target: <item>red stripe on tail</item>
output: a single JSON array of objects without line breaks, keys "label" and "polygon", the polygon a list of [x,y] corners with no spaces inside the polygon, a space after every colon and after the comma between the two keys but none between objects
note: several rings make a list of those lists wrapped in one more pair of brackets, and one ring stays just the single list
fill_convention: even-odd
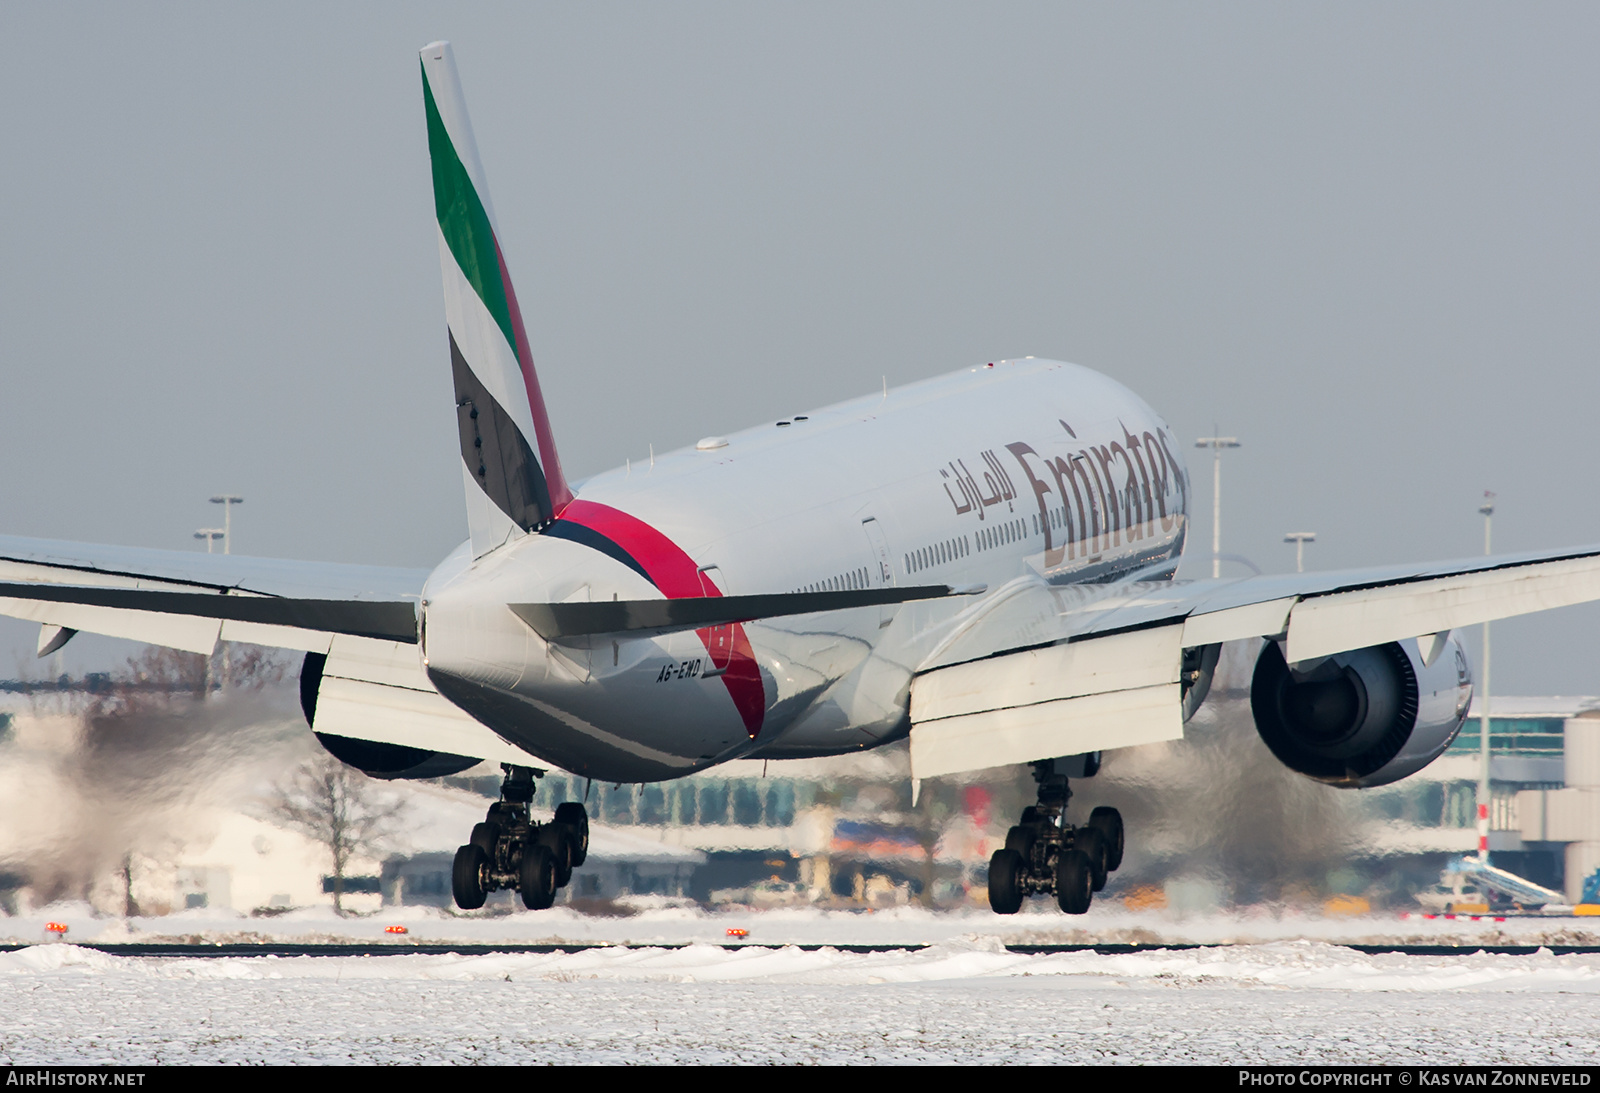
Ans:
[{"label": "red stripe on tail", "polygon": [[574,498],[565,478],[556,449],[547,411],[535,370],[520,308],[497,236],[494,240],[495,253],[504,290],[516,343],[514,349],[524,381],[536,434],[535,441],[551,501],[552,517],[559,517]]}]

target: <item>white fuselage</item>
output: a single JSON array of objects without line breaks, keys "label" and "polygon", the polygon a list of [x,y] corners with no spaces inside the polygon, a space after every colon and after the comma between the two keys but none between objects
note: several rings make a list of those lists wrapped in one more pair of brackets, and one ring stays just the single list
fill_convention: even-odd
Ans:
[{"label": "white fuselage", "polygon": [[474,559],[465,545],[434,571],[424,593],[422,659],[439,691],[508,740],[550,764],[607,781],[646,781],[677,776],[733,758],[830,754],[879,745],[907,732],[909,682],[919,666],[987,597],[966,596],[763,620],[654,637],[599,637],[547,643],[506,605],[874,588],[890,585],[984,584],[992,597],[1017,580],[1066,583],[1171,575],[1184,545],[1188,488],[1178,445],[1163,422],[1134,394],[1098,373],[1067,363],[1028,359],[977,367],[730,435],[725,445],[685,449],[587,480],[556,524]]}]

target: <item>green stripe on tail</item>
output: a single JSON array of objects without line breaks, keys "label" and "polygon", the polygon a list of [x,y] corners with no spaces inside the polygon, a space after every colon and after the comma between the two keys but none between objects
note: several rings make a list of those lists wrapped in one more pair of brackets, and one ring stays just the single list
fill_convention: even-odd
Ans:
[{"label": "green stripe on tail", "polygon": [[423,80],[427,126],[437,220],[452,255],[503,333],[515,357],[519,353],[492,226],[480,197],[450,138],[435,101],[424,64]]}]

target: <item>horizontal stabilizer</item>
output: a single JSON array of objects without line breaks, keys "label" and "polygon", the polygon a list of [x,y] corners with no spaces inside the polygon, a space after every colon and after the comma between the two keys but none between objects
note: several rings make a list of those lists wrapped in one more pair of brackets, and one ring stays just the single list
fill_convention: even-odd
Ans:
[{"label": "horizontal stabilizer", "polygon": [[93,606],[124,610],[291,627],[305,630],[365,637],[415,644],[417,640],[416,605],[411,601],[339,600],[186,592],[33,582],[0,582],[0,598]]},{"label": "horizontal stabilizer", "polygon": [[510,608],[545,640],[557,640],[603,634],[629,633],[641,636],[710,627],[761,619],[876,606],[984,592],[987,586],[928,585],[897,588],[618,601],[512,604]]}]

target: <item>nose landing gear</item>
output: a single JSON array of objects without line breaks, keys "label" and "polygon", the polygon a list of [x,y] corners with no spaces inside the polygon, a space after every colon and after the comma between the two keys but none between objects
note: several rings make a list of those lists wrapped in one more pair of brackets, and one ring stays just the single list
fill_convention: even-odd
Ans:
[{"label": "nose landing gear", "polygon": [[1038,786],[1037,803],[1025,809],[1019,823],[1008,831],[1005,847],[992,854],[989,869],[989,898],[992,910],[1003,915],[1017,913],[1025,897],[1042,894],[1054,894],[1062,911],[1071,914],[1084,914],[1090,908],[1093,892],[1103,889],[1108,873],[1118,868],[1122,862],[1125,834],[1120,812],[1105,806],[1094,808],[1087,824],[1076,826],[1066,823],[1064,813],[1071,794],[1066,775],[1057,771],[1058,759],[1033,762],[1033,776]]},{"label": "nose landing gear", "polygon": [[453,863],[452,886],[456,904],[465,911],[482,907],[489,893],[500,889],[518,889],[527,909],[543,909],[551,906],[558,890],[570,881],[572,870],[586,859],[588,847],[588,819],[583,804],[570,801],[559,806],[553,820],[544,824],[531,818],[529,811],[539,773],[534,768],[502,764],[504,772],[500,800],[490,806],[485,820],[474,827],[469,842],[458,849]]}]

